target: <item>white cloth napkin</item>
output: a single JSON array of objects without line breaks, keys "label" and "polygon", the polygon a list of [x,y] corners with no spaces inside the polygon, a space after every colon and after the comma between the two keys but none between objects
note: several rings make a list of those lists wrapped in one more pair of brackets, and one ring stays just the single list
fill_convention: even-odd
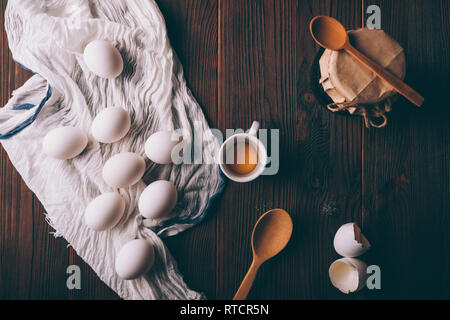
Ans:
[{"label": "white cloth napkin", "polygon": [[[24,86],[16,90],[7,105],[0,110],[0,139],[12,162],[30,189],[35,193],[46,209],[46,217],[58,236],[63,236],[83,259],[87,262],[103,281],[125,299],[198,299],[204,297],[187,287],[177,269],[176,264],[160,237],[173,235],[203,220],[212,199],[223,189],[223,183],[217,164],[191,164],[156,166],[150,164],[149,178],[171,180],[177,187],[179,200],[172,216],[167,221],[150,221],[141,217],[136,207],[138,198],[145,186],[143,182],[119,191],[130,203],[126,217],[111,231],[95,232],[84,226],[83,215],[87,204],[101,193],[111,191],[103,180],[101,172],[104,162],[118,152],[129,151],[144,155],[144,145],[147,138],[156,131],[181,128],[192,138],[195,129],[203,132],[203,156],[215,154],[220,146],[209,129],[200,107],[186,86],[181,66],[170,46],[163,17],[153,0],[112,1],[62,0],[9,0],[5,16],[5,27],[13,57],[17,62],[36,73]],[[132,127],[127,137],[115,144],[100,144],[91,138],[86,150],[78,157],[65,161],[51,159],[42,153],[42,138],[53,128],[65,125],[76,126],[88,133],[95,114],[109,106],[120,106],[129,111],[132,121]],[[154,267],[146,276],[130,281],[119,279],[114,270],[115,257],[121,246],[134,238],[150,239],[155,246],[157,257]],[[124,73],[113,81],[98,78],[87,69],[82,56],[84,47],[95,38],[111,41],[120,51],[125,63]]]}]

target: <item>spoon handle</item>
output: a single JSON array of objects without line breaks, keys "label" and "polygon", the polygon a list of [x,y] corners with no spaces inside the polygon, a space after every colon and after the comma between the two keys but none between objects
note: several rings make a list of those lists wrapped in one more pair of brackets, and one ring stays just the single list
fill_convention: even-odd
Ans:
[{"label": "spoon handle", "polygon": [[367,57],[351,45],[348,42],[343,49],[357,60],[364,65],[373,72],[380,78],[388,83],[399,93],[416,105],[420,107],[424,101],[424,98],[416,91],[401,80],[385,69],[377,63]]},{"label": "spoon handle", "polygon": [[254,259],[250,267],[239,288],[233,299],[234,300],[245,300],[247,297],[250,290],[252,286],[258,270],[260,266],[261,265],[254,260],[256,259]]}]

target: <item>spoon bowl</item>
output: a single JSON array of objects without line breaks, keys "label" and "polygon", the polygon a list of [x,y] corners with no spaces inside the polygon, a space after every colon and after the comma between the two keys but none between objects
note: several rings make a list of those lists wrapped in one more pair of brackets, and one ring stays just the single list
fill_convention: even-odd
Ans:
[{"label": "spoon bowl", "polygon": [[341,23],[335,19],[331,17],[325,16],[317,16],[311,20],[310,25],[310,31],[312,36],[316,43],[325,48],[336,51],[344,49],[345,45],[348,41],[348,35],[345,29]]},{"label": "spoon bowl", "polygon": [[276,255],[285,248],[291,237],[293,228],[293,224],[290,216],[284,209],[272,209],[261,216],[256,223],[252,233],[252,237],[251,241],[253,254],[253,261],[245,277],[234,298],[234,300],[242,300],[246,299],[255,278],[258,270],[262,263]]},{"label": "spoon bowl", "polygon": [[285,210],[279,209],[273,209],[261,216],[255,225],[253,232],[251,241],[252,245],[253,255],[263,261],[270,259],[281,251],[282,251],[289,241],[293,230],[293,226],[291,218]]}]

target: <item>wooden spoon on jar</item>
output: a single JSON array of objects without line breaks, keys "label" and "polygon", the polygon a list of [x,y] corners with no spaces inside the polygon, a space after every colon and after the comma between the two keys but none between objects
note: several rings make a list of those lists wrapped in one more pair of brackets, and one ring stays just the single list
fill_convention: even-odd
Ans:
[{"label": "wooden spoon on jar", "polygon": [[421,106],[425,99],[417,92],[401,80],[378,64],[364,55],[350,44],[348,35],[343,25],[335,19],[327,16],[317,16],[310,21],[310,31],[313,38],[317,44],[327,49],[336,51],[341,50],[345,51],[387,83],[399,93],[417,106]]}]

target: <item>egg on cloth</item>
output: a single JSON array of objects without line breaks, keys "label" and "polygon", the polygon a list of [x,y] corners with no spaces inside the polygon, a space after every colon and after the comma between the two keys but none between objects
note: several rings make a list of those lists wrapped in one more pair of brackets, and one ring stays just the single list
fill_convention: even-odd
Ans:
[{"label": "egg on cloth", "polygon": [[158,180],[148,185],[144,190],[141,195],[139,199],[138,206],[140,214],[146,218],[157,219],[167,217],[174,208],[177,202],[177,191],[173,183],[168,181],[162,180]]},{"label": "egg on cloth", "polygon": [[127,111],[120,107],[108,107],[100,112],[94,119],[91,127],[91,131],[94,138],[98,141],[104,143],[111,143],[116,142],[122,139],[128,132],[130,128],[131,124],[130,117]]},{"label": "egg on cloth", "polygon": [[86,147],[88,143],[88,139],[86,134],[80,129],[75,127],[69,126],[64,126],[53,129],[44,137],[43,144],[43,150],[46,155],[53,158],[63,160],[71,159],[75,157],[81,153]]},{"label": "egg on cloth", "polygon": [[146,166],[144,158],[139,155],[135,153],[129,152],[123,152],[113,156],[104,164],[102,173],[105,181],[108,185],[114,188],[125,188],[135,184],[142,178],[145,172]]},{"label": "egg on cloth", "polygon": [[332,263],[329,269],[329,276],[331,281],[333,285],[342,292],[346,294],[352,293],[357,291],[361,289],[366,285],[367,277],[367,265],[363,261],[353,258],[342,258],[337,260]]},{"label": "egg on cloth", "polygon": [[153,245],[149,240],[137,239],[128,242],[120,248],[115,260],[115,268],[116,272],[120,278],[127,280],[135,279],[147,273],[153,265],[155,258],[155,253]]},{"label": "egg on cloth", "polygon": [[123,216],[125,211],[126,204],[125,200],[122,196],[117,193],[112,192],[108,192],[101,195],[92,200],[86,208],[84,217],[86,225],[91,229],[98,231],[102,231],[110,229],[116,226]]},{"label": "egg on cloth", "polygon": [[351,222],[343,225],[338,229],[335,235],[334,240],[334,247],[337,253],[342,256],[347,257],[356,257],[361,255],[367,251],[370,247],[370,243],[362,233],[359,227],[355,223]]},{"label": "egg on cloth", "polygon": [[149,159],[156,163],[161,164],[168,164],[172,163],[172,150],[180,141],[180,139],[176,139],[173,131],[160,131],[151,135],[147,140],[145,144],[145,153]]},{"label": "egg on cloth", "polygon": [[103,40],[94,40],[85,47],[83,56],[85,63],[91,72],[98,76],[102,78],[106,78],[110,79],[115,78],[121,74],[123,69],[123,61],[122,57],[120,53],[110,42]]}]

